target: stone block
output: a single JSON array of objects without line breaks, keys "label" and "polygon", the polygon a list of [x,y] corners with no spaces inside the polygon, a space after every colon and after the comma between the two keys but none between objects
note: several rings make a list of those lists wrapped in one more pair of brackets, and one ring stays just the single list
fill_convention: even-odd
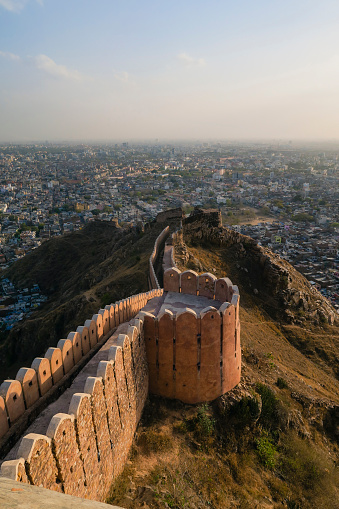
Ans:
[{"label": "stone block", "polygon": [[67,339],[60,339],[58,342],[57,347],[61,350],[64,373],[66,374],[74,367],[73,349],[71,340]]},{"label": "stone block", "polygon": [[83,497],[86,495],[85,476],[83,464],[78,447],[76,436],[76,431],[74,425],[74,416],[62,413],[59,413],[54,415],[49,424],[46,434],[52,441],[53,450],[59,469],[59,480],[62,482],[64,491],[67,494]]},{"label": "stone block", "polygon": [[45,354],[45,358],[49,359],[51,372],[53,383],[54,384],[56,383],[63,378],[64,374],[62,359],[62,354],[60,348],[58,348],[50,347]]},{"label": "stone block", "polygon": [[87,327],[85,326],[79,326],[78,325],[76,333],[77,332],[79,333],[81,337],[82,351],[84,356],[89,352],[91,348],[89,335],[89,331]]},{"label": "stone block", "polygon": [[190,270],[188,270],[181,273],[180,279],[181,293],[193,295],[197,295],[198,278],[198,274],[194,271]]},{"label": "stone block", "polygon": [[35,358],[32,363],[31,367],[36,371],[37,375],[38,382],[40,394],[42,396],[46,394],[51,388],[53,384],[49,359],[45,358]]},{"label": "stone block", "polygon": [[37,377],[36,372],[33,368],[20,368],[16,376],[16,380],[17,380],[21,383],[23,391],[26,409],[27,408],[31,407],[40,397]]},{"label": "stone block", "polygon": [[214,299],[215,291],[215,284],[217,280],[217,278],[213,275],[209,273],[203,273],[205,274],[201,274],[198,278],[198,284],[199,296],[206,297],[210,299]]},{"label": "stone block", "polygon": [[102,321],[103,333],[104,336],[108,334],[109,333],[111,328],[110,325],[110,320],[109,311],[106,309],[101,309],[100,308],[99,313],[102,317]]},{"label": "stone block", "polygon": [[97,340],[98,342],[102,339],[104,334],[103,331],[103,325],[102,316],[99,314],[95,314],[92,316],[92,320],[95,322],[96,326]]},{"label": "stone block", "polygon": [[94,427],[92,414],[91,395],[84,393],[75,393],[72,397],[69,408],[69,414],[73,414],[75,419],[75,425],[80,453],[83,463],[86,480],[86,498],[93,500],[102,500],[105,494],[102,489],[100,479],[101,475]]},{"label": "stone block", "polygon": [[52,452],[51,443],[51,439],[44,435],[32,433],[24,436],[20,444],[18,452],[19,457],[25,458],[27,472],[32,484],[38,486],[55,491],[62,492],[62,487],[58,477],[58,471],[55,459]]},{"label": "stone block", "polygon": [[114,309],[114,305],[112,304],[108,305],[106,305],[105,308],[108,311],[109,319],[110,330],[113,330],[115,327],[115,322]]},{"label": "stone block", "polygon": [[18,380],[5,380],[0,387],[0,395],[4,400],[8,416],[10,420],[11,426],[25,411],[25,406],[23,392],[21,384]]},{"label": "stone block", "polygon": [[8,415],[7,412],[4,399],[1,395],[0,397],[0,439],[6,434],[9,429]]},{"label": "stone block", "polygon": [[232,283],[229,278],[219,278],[215,283],[215,299],[222,302],[229,302],[229,288],[233,287],[232,286]]},{"label": "stone block", "polygon": [[97,372],[97,377],[101,377],[103,381],[105,398],[107,410],[108,424],[112,447],[113,463],[113,477],[115,477],[122,472],[124,465],[121,461],[121,457],[120,446],[122,434],[122,430],[119,411],[118,400],[118,395],[114,369],[114,361],[99,361]]},{"label": "stone block", "polygon": [[86,320],[84,326],[87,327],[87,328],[89,332],[89,339],[91,348],[92,348],[96,345],[98,341],[96,324],[94,320],[90,319],[92,320]]},{"label": "stone block", "polygon": [[14,460],[4,461],[1,466],[1,476],[11,479],[15,481],[30,484],[26,472],[25,467],[25,463],[24,458],[19,458]]},{"label": "stone block", "polygon": [[107,417],[107,410],[103,387],[102,379],[99,377],[88,377],[85,384],[84,392],[91,395],[92,414],[95,432],[97,439],[97,444],[99,455],[99,465],[101,477],[100,478],[100,488],[106,496],[112,482],[113,472],[113,458],[109,431]]},{"label": "stone block", "polygon": [[72,342],[73,356],[75,365],[76,364],[81,360],[83,355],[82,352],[82,345],[81,336],[79,332],[70,332],[68,335],[67,339],[68,339]]}]

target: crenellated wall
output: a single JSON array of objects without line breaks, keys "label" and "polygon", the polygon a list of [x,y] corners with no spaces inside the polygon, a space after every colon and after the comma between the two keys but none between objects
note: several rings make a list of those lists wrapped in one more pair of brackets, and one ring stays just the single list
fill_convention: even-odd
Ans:
[{"label": "crenellated wall", "polygon": [[[174,266],[164,271],[164,290],[160,289],[153,263],[158,263],[161,248],[169,233],[167,226],[158,237],[149,261],[151,291],[128,298],[105,307],[53,347],[49,348],[43,358],[35,358],[30,368],[20,368],[15,380],[5,380],[0,387],[0,443],[16,436],[17,429],[29,423],[26,417],[34,408],[38,417],[28,429],[20,432],[21,439],[11,449],[1,467],[1,476],[20,482],[87,499],[102,501],[107,497],[112,482],[123,470],[149,392],[188,403],[196,403],[213,400],[231,389],[240,381],[241,363],[239,310],[239,290],[228,278],[217,279],[209,273],[199,275],[193,271],[181,272]],[[174,265],[173,249],[165,250],[166,263]],[[57,389],[60,397],[49,401],[48,397]],[[75,372],[70,385],[64,382]]]},{"label": "crenellated wall", "polygon": [[38,407],[40,400],[48,395],[56,384],[61,385],[63,380],[77,364],[81,363],[83,357],[91,358],[91,352],[94,354],[99,345],[103,343],[121,323],[125,322],[138,313],[151,298],[162,293],[161,289],[135,295],[107,306],[100,310],[75,331],[70,332],[67,339],[60,339],[56,347],[50,347],[43,357],[34,359],[30,367],[20,368],[14,380],[5,380],[0,387],[0,439],[6,440],[11,428],[18,420],[24,416],[25,412],[34,406]]},{"label": "crenellated wall", "polygon": [[146,349],[150,376],[150,392],[166,397],[178,399],[186,403],[196,403],[213,400],[239,384],[241,373],[241,360],[239,306],[240,298],[238,288],[227,278],[217,279],[210,273],[199,275],[192,271],[181,272],[173,267],[164,272],[164,291],[179,293],[179,301],[181,294],[204,297],[210,300],[210,305],[199,312],[190,309],[189,303],[175,314],[170,309],[165,309],[157,316],[144,312],[144,328]]},{"label": "crenellated wall", "polygon": [[[15,459],[2,462],[1,475],[14,480],[32,484],[79,497],[102,501],[107,497],[112,482],[123,470],[148,393],[148,370],[143,332],[143,318],[142,314],[129,322],[126,334],[119,334],[106,351],[106,359],[98,362],[94,376],[88,376],[84,383],[82,392],[73,393],[67,412],[57,413],[52,417],[43,434],[29,433],[22,438]],[[140,304],[144,305],[149,299],[161,295],[162,291],[154,290],[140,295]],[[131,308],[126,305],[127,321]],[[140,306],[136,304],[134,311]]]},{"label": "crenellated wall", "polygon": [[157,238],[155,242],[154,248],[149,260],[149,271],[150,285],[150,289],[161,289],[155,272],[154,266],[159,256],[162,245],[168,236],[169,234],[169,226],[167,226],[160,234]]}]

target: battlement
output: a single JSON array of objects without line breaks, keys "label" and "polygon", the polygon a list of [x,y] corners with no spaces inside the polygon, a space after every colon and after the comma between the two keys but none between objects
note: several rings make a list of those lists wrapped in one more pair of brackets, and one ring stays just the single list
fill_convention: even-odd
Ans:
[{"label": "battlement", "polygon": [[150,376],[150,392],[162,396],[181,400],[186,403],[196,403],[213,400],[231,389],[239,383],[241,374],[241,362],[239,304],[240,298],[238,288],[227,278],[218,279],[208,273],[199,275],[193,271],[180,272],[177,268],[172,267],[164,272],[164,286],[165,294],[164,301],[158,314],[144,313],[144,324],[145,344]]},{"label": "battlement", "polygon": [[[1,476],[17,481],[63,493],[93,500],[105,500],[113,481],[123,470],[149,392],[193,404],[213,400],[231,389],[240,381],[241,367],[239,308],[240,297],[238,288],[227,278],[218,279],[209,273],[199,275],[193,271],[181,272],[173,266],[164,271],[164,290],[160,289],[154,265],[160,263],[163,245],[169,234],[168,226],[157,238],[149,262],[149,279],[152,290],[106,306],[53,347],[49,348],[44,357],[34,359],[30,368],[20,368],[15,380],[7,380],[0,386],[0,446],[6,442],[8,453],[1,466]],[[166,252],[166,265],[175,263],[172,249]],[[58,396],[48,399],[53,392]]]},{"label": "battlement", "polygon": [[30,367],[24,367],[20,368],[14,380],[5,380],[0,387],[0,449],[3,449],[3,444],[9,441],[9,436],[14,423],[17,429],[20,419],[25,427],[30,420],[27,414],[31,414],[33,419],[38,414],[42,404],[48,402],[48,397],[56,388],[59,392],[66,388],[68,379],[73,372],[77,373],[77,365],[81,369],[84,365],[98,349],[112,334],[116,328],[136,315],[146,304],[149,299],[161,294],[162,290],[154,290],[126,298],[100,310],[75,331],[70,332],[67,338],[59,340],[57,347],[49,347],[44,357],[35,358]]}]

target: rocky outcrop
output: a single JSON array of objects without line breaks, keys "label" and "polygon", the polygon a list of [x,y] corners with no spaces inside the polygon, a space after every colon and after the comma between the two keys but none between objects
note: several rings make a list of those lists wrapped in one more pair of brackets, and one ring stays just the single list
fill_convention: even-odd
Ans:
[{"label": "rocky outcrop", "polygon": [[321,295],[302,275],[287,262],[266,248],[260,245],[253,239],[222,226],[220,211],[203,211],[199,209],[183,221],[183,237],[177,236],[178,242],[176,248],[189,258],[183,246],[188,242],[195,245],[224,247],[229,263],[235,265],[234,269],[239,274],[242,285],[249,289],[262,300],[268,311],[273,312],[275,317],[290,323],[300,324],[310,320],[316,324],[326,323],[333,324],[338,316],[328,300]]}]

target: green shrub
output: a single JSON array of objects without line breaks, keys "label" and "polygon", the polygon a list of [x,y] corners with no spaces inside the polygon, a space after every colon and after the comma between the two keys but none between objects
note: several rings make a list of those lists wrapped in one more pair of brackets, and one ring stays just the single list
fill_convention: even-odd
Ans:
[{"label": "green shrub", "polygon": [[204,404],[200,406],[199,405],[197,415],[195,419],[195,432],[201,437],[209,437],[214,433],[215,429],[215,418],[208,416],[209,406],[206,404]]},{"label": "green shrub", "polygon": [[275,468],[276,464],[277,455],[277,451],[273,442],[273,440],[267,432],[263,431],[260,437],[255,440],[257,451],[258,456],[261,463],[267,468],[271,470]]},{"label": "green shrub", "polygon": [[288,388],[288,384],[286,380],[284,378],[280,377],[277,380],[277,381],[276,385],[281,389],[283,389]]},{"label": "green shrub", "polygon": [[256,387],[257,391],[260,395],[262,400],[262,409],[260,419],[261,424],[266,428],[271,429],[274,423],[276,417],[277,411],[278,401],[272,390],[267,386],[261,383],[257,383]]},{"label": "green shrub", "polygon": [[252,397],[243,397],[239,402],[235,403],[231,409],[230,413],[230,417],[232,417],[236,420],[238,425],[241,427],[245,426],[255,421],[259,418],[261,411],[261,403],[260,398],[257,394]]}]

